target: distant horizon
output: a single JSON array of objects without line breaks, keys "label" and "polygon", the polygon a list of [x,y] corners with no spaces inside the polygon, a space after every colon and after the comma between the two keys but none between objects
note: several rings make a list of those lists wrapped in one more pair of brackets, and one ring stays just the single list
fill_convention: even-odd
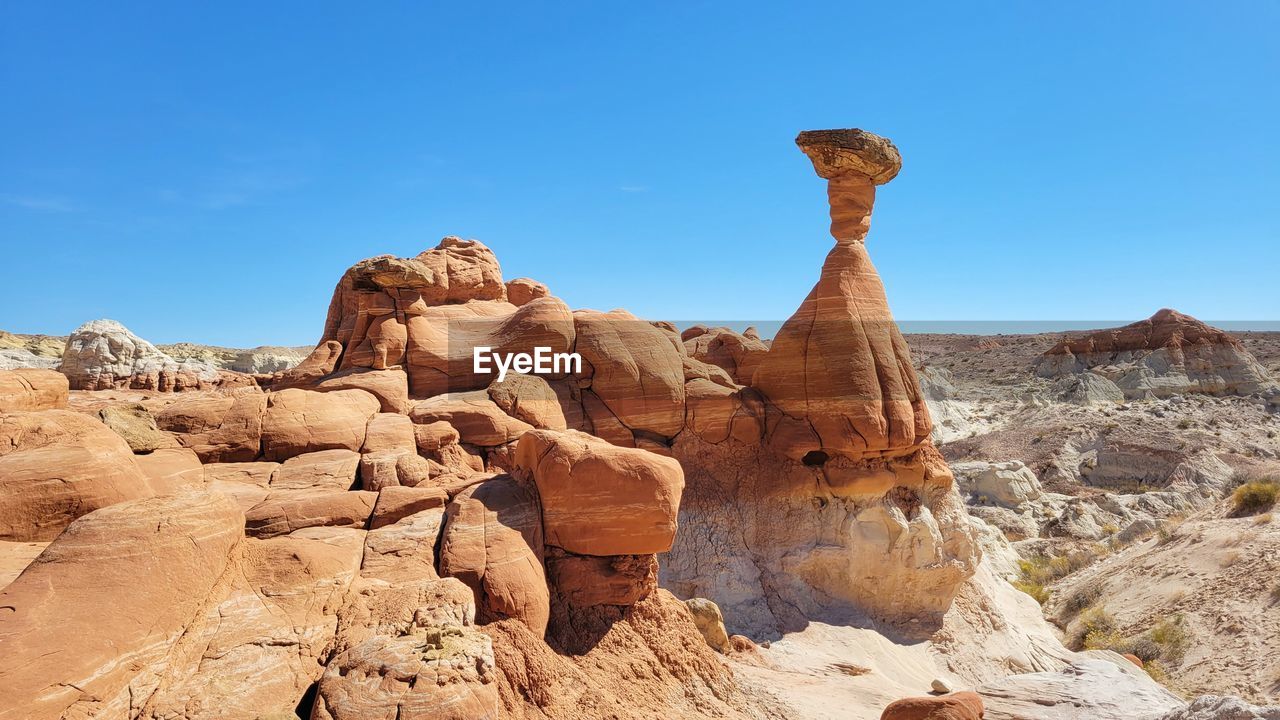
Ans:
[{"label": "distant horizon", "polygon": [[[1146,318],[1128,320],[923,320],[894,320],[903,335],[968,335],[979,336],[1032,335],[1101,330],[1123,326]],[[699,324],[711,327],[727,327],[740,333],[753,326],[762,338],[771,339],[786,320],[671,320],[663,318],[641,318],[645,320],[672,322],[680,331]],[[228,349],[247,350],[259,347],[314,347],[317,341],[299,342],[270,341],[246,345],[230,345],[189,338],[175,340],[150,338],[138,333],[127,323],[121,322],[124,326],[143,339],[155,345],[187,344]],[[1280,332],[1280,320],[1200,320],[1206,324],[1230,332]],[[67,336],[77,328],[62,333],[50,332],[18,332],[0,326],[0,331],[17,335],[59,338]]]}]

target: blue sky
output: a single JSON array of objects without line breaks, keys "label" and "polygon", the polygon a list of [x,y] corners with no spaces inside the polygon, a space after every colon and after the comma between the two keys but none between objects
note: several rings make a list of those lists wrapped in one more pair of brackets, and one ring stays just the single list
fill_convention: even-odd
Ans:
[{"label": "blue sky", "polygon": [[791,140],[800,129],[859,126],[893,138],[904,154],[904,171],[880,193],[869,244],[898,318],[912,320],[1136,319],[1168,305],[1207,319],[1274,320],[1280,307],[1279,3],[1130,2],[1010,3],[592,3],[368,4],[0,3],[0,329],[63,334],[92,317],[115,317],[148,339],[238,345],[312,343],[319,335],[332,286],[347,265],[377,253],[413,255],[450,233],[480,239],[498,252],[507,277],[535,276],[575,307],[625,307],[645,317],[679,319],[785,319],[807,292],[829,247],[823,185]]}]

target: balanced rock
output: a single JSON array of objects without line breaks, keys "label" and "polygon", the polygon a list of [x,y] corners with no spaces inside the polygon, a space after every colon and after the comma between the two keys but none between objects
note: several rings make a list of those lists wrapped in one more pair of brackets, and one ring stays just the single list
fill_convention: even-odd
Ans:
[{"label": "balanced rock", "polygon": [[932,427],[906,344],[892,318],[882,284],[863,243],[869,227],[876,185],[891,180],[902,162],[891,142],[859,130],[801,133],[796,143],[810,156],[819,175],[828,179],[833,234],[837,243],[825,260],[819,281],[793,316],[784,323],[754,375],[753,384],[784,414],[772,431],[777,448],[795,460],[812,453],[841,454],[851,459],[907,452],[929,438]]}]

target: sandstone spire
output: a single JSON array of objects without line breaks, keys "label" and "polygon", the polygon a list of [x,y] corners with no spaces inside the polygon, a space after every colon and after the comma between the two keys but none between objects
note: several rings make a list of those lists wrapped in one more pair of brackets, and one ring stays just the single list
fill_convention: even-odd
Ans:
[{"label": "sandstone spire", "polygon": [[928,437],[931,425],[909,357],[907,346],[893,321],[882,284],[865,248],[876,187],[893,179],[901,168],[901,156],[889,140],[858,129],[801,132],[795,142],[812,161],[816,172],[828,181],[832,235],[837,239],[823,266],[820,279],[794,315],[783,325],[755,375],[752,385],[764,392],[785,415],[771,428],[774,445],[791,457],[815,459],[835,453],[854,459],[905,452]]}]

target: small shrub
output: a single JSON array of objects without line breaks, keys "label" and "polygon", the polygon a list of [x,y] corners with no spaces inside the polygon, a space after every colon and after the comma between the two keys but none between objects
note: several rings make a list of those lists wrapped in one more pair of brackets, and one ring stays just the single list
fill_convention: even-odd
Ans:
[{"label": "small shrub", "polygon": [[1152,660],[1150,661],[1144,661],[1144,665],[1143,669],[1154,681],[1163,685],[1167,685],[1169,680],[1168,672],[1164,665],[1158,660]]},{"label": "small shrub", "polygon": [[1102,527],[1102,531],[1105,535],[1110,536],[1114,535],[1118,533],[1120,529],[1117,525],[1113,524],[1107,524]]},{"label": "small shrub", "polygon": [[1236,488],[1232,495],[1235,516],[1240,516],[1257,514],[1271,509],[1280,498],[1280,484],[1271,479],[1248,481]]},{"label": "small shrub", "polygon": [[1273,514],[1269,512],[1261,515],[1256,516],[1254,520],[1254,525],[1263,525],[1271,523],[1273,519]]},{"label": "small shrub", "polygon": [[1077,591],[1068,597],[1063,604],[1063,610],[1071,616],[1076,615],[1092,606],[1102,597],[1103,589],[1102,585],[1091,585]]},{"label": "small shrub", "polygon": [[1177,424],[1178,429],[1189,429],[1193,424],[1191,420],[1187,418],[1182,418]]},{"label": "small shrub", "polygon": [[1022,580],[1016,580],[1011,583],[1015,588],[1029,595],[1043,606],[1051,596],[1051,591],[1041,584]]},{"label": "small shrub", "polygon": [[1159,622],[1146,633],[1146,637],[1159,648],[1159,655],[1154,659],[1173,665],[1180,664],[1191,641],[1191,636],[1185,625],[1185,621],[1183,615],[1177,615],[1172,618],[1167,618]]}]

